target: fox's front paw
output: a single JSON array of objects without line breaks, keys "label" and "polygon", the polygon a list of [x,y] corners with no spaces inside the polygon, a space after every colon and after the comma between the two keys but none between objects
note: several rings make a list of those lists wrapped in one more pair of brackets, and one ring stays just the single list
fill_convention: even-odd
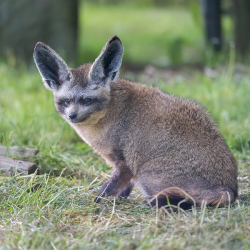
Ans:
[{"label": "fox's front paw", "polygon": [[109,196],[109,191],[108,193],[109,189],[109,186],[110,182],[108,181],[104,183],[97,195],[95,199],[94,198],[94,202],[99,203],[100,203],[103,197],[108,196]]},{"label": "fox's front paw", "polygon": [[102,199],[100,196],[96,196],[96,198],[94,200],[95,203],[99,203],[103,200]]}]

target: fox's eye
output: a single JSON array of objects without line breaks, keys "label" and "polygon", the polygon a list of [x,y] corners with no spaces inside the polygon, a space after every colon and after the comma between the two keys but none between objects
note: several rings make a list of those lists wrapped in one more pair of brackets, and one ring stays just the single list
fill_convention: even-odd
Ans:
[{"label": "fox's eye", "polygon": [[90,98],[86,98],[82,100],[82,104],[86,105],[90,105],[92,103],[92,99]]},{"label": "fox's eye", "polygon": [[64,102],[66,105],[69,105],[71,101],[69,100],[71,99],[65,99]]}]

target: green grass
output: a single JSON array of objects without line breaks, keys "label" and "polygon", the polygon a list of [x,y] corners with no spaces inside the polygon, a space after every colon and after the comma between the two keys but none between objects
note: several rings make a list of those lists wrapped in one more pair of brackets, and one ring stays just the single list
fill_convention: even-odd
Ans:
[{"label": "green grass", "polygon": [[[93,197],[98,191],[101,185],[108,177],[112,170],[85,144],[81,142],[72,129],[54,111],[52,94],[44,88],[38,73],[34,68],[29,69],[25,67],[18,69],[14,68],[7,64],[1,63],[0,68],[1,81],[0,104],[0,144],[9,146],[18,145],[38,148],[41,152],[34,159],[41,171],[41,175],[6,177],[0,177],[0,241],[1,249],[212,249],[246,249],[250,248],[249,232],[250,228],[249,169],[249,160],[250,156],[249,145],[250,132],[249,107],[249,96],[250,90],[249,73],[240,75],[236,74],[231,77],[225,70],[221,70],[219,75],[216,79],[209,78],[197,71],[163,72],[167,75],[172,74],[167,83],[162,80],[162,71],[155,71],[154,79],[146,79],[149,85],[157,84],[167,92],[195,99],[205,105],[218,122],[221,131],[239,163],[240,187],[239,201],[230,206],[216,209],[206,208],[184,212],[166,214],[161,210],[151,209],[143,204],[143,198],[138,190],[132,193],[132,199],[118,201],[111,198],[100,204],[93,204]],[[123,74],[139,79],[145,79],[145,74],[135,75],[131,71]]]},{"label": "green grass", "polygon": [[[0,203],[1,212],[0,216],[1,220],[2,242],[3,249],[212,249],[246,249],[250,248],[249,232],[250,222],[249,217],[250,213],[249,209],[250,199],[239,202],[230,207],[215,209],[202,208],[198,210],[194,209],[188,212],[170,213],[165,214],[163,210],[157,211],[144,205],[134,196],[134,200],[118,201],[110,200],[101,205],[95,204],[91,201],[96,190],[94,185],[90,184],[85,187],[76,185],[73,181],[68,181],[63,178],[49,179],[47,175],[39,176],[8,178],[1,178],[1,190],[5,195]],[[32,186],[40,183],[44,183],[43,187],[34,191],[30,191]]]}]

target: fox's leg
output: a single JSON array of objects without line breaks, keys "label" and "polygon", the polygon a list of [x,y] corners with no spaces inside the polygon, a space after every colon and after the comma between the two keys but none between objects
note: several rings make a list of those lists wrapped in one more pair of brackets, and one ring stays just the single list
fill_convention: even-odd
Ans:
[{"label": "fox's leg", "polygon": [[101,203],[101,198],[107,196],[117,196],[120,192],[121,194],[124,190],[128,190],[127,189],[130,184],[130,181],[132,177],[132,174],[129,168],[124,164],[119,164],[113,173],[110,179],[104,183],[104,184],[101,188],[96,198],[95,197],[95,202],[99,203],[100,201]]},{"label": "fox's leg", "polygon": [[129,196],[133,189],[134,185],[131,181],[126,188],[121,192],[118,194],[118,197],[121,198],[127,198]]}]

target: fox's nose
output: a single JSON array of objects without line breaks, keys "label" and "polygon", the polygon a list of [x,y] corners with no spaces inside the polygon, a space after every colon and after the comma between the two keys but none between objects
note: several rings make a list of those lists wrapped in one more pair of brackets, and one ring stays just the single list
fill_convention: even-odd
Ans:
[{"label": "fox's nose", "polygon": [[77,117],[77,113],[76,112],[72,112],[69,114],[69,118],[72,120],[76,118]]}]

